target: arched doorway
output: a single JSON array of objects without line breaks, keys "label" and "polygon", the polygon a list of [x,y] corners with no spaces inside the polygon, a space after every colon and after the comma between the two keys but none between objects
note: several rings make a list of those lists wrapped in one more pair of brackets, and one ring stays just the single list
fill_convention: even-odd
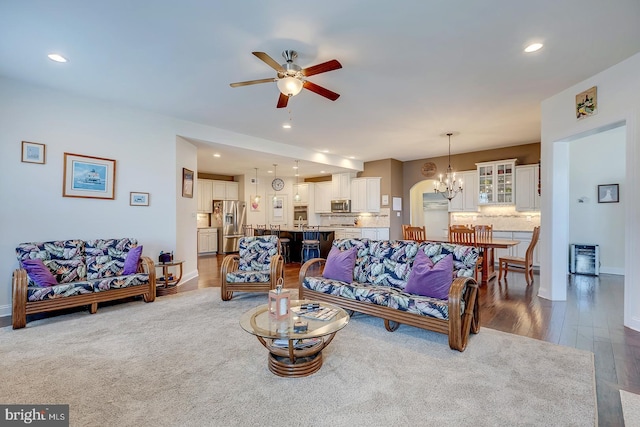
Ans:
[{"label": "arched doorway", "polygon": [[434,238],[446,237],[449,224],[448,202],[440,194],[434,193],[433,189],[435,180],[427,179],[414,184],[409,190],[410,212],[410,224],[416,226],[425,226],[427,236]]}]

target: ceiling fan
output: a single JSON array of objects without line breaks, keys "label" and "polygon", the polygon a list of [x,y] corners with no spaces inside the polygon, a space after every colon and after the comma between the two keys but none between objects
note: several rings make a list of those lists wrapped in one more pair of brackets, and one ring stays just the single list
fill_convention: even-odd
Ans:
[{"label": "ceiling fan", "polygon": [[305,79],[306,77],[342,68],[342,65],[335,59],[313,66],[302,68],[294,62],[298,55],[296,51],[292,50],[284,50],[282,55],[286,61],[283,65],[279,64],[267,54],[263,52],[251,52],[258,58],[277,71],[277,77],[233,83],[230,84],[231,87],[237,87],[270,82],[276,82],[280,93],[277,105],[277,109],[286,107],[290,97],[296,95],[304,88],[329,99],[335,101],[340,95]]}]

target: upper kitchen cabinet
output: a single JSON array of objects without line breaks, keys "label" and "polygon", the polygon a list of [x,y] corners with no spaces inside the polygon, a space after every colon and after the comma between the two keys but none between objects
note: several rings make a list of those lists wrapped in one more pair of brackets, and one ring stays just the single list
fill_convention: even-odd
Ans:
[{"label": "upper kitchen cabinet", "polygon": [[517,158],[490,162],[476,163],[478,175],[478,202],[480,205],[487,204],[514,204],[515,165]]},{"label": "upper kitchen cabinet", "polygon": [[212,201],[213,201],[212,191],[213,187],[213,181],[204,179],[197,179],[197,199],[198,205],[197,209],[199,213],[212,213],[213,211]]},{"label": "upper kitchen cabinet", "polygon": [[314,213],[331,213],[332,186],[332,182],[327,181],[325,182],[319,182],[315,183],[314,188]]},{"label": "upper kitchen cabinet", "polygon": [[463,189],[461,193],[457,194],[449,203],[449,212],[476,212],[479,210],[478,201],[478,194],[476,190],[478,187],[478,170],[472,170],[470,171],[464,171],[456,174],[462,181],[462,185]]},{"label": "upper kitchen cabinet", "polygon": [[[293,184],[293,191],[294,197],[293,202],[294,206],[297,205],[308,205],[310,200],[310,187],[314,184],[305,183]],[[299,197],[299,200],[296,200],[295,197],[296,193]]]},{"label": "upper kitchen cabinet", "polygon": [[351,191],[350,195],[351,203],[351,212],[380,212],[380,187],[381,177],[365,177],[363,178],[355,178],[351,180]]},{"label": "upper kitchen cabinet", "polygon": [[352,173],[341,173],[339,174],[333,174],[331,184],[332,182],[332,192],[331,194],[332,200],[348,200],[351,196],[351,181],[356,175]]},{"label": "upper kitchen cabinet", "polygon": [[216,181],[212,181],[213,185],[213,200],[239,200],[239,185],[237,182],[227,181]]},{"label": "upper kitchen cabinet", "polygon": [[533,211],[540,210],[540,195],[538,191],[539,185],[540,170],[538,164],[530,165],[517,166],[515,171],[516,181],[516,185],[515,202],[517,211]]}]

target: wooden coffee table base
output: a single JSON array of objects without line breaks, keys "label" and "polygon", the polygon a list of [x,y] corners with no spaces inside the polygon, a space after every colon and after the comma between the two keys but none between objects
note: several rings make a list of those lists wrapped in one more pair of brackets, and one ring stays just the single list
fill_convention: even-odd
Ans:
[{"label": "wooden coffee table base", "polygon": [[289,377],[291,378],[308,376],[318,371],[322,365],[322,353],[318,352],[317,354],[305,357],[297,358],[293,364],[288,357],[279,356],[269,353],[268,362],[269,370],[274,374],[283,377]]}]

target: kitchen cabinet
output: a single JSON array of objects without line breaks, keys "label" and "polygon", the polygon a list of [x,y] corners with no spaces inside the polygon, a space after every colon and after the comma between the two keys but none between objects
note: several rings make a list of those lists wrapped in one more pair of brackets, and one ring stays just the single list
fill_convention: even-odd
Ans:
[{"label": "kitchen cabinet", "polygon": [[214,228],[203,228],[198,230],[198,253],[216,253],[218,250],[218,230]]},{"label": "kitchen cabinet", "polygon": [[380,212],[380,177],[366,177],[364,178],[355,178],[351,180],[351,193],[350,197],[351,201],[351,212]]},{"label": "kitchen cabinet", "polygon": [[314,188],[314,213],[331,213],[332,187],[332,182],[327,181],[325,182],[321,182],[315,183]]},{"label": "kitchen cabinet", "polygon": [[478,174],[478,201],[479,205],[494,204],[514,204],[515,172],[515,164],[517,159],[509,159],[491,162],[476,163]]},{"label": "kitchen cabinet", "polygon": [[213,198],[212,193],[213,185],[213,181],[204,179],[197,179],[197,209],[198,213],[212,213],[213,209],[213,203],[212,205]]},{"label": "kitchen cabinet", "polygon": [[516,166],[515,179],[515,199],[516,211],[535,211],[540,210],[540,195],[538,191],[539,175],[540,171],[538,163],[533,165]]},{"label": "kitchen cabinet", "polygon": [[[310,187],[313,184],[305,183],[298,184],[293,184],[293,196],[294,194],[293,204],[294,206],[299,205],[308,205],[310,200]],[[294,195],[298,194],[300,199],[296,201]]]},{"label": "kitchen cabinet", "polygon": [[346,200],[350,199],[351,195],[351,181],[356,175],[352,173],[341,173],[339,174],[333,174],[331,184],[332,182],[331,200]]},{"label": "kitchen cabinet", "polygon": [[334,232],[334,239],[349,239],[354,238],[358,239],[362,237],[362,229],[356,228],[337,228]]},{"label": "kitchen cabinet", "polygon": [[212,180],[213,188],[212,192],[213,196],[213,200],[239,200],[239,185],[237,182],[225,181],[220,181]]},{"label": "kitchen cabinet", "polygon": [[389,228],[361,228],[361,237],[370,239],[375,240],[389,240]]},{"label": "kitchen cabinet", "polygon": [[476,190],[478,187],[478,172],[476,169],[471,171],[465,171],[457,173],[456,177],[462,179],[462,185],[463,189],[461,193],[457,194],[449,203],[449,212],[461,212],[466,211],[473,212],[477,212],[479,208],[478,205],[478,193]]}]

